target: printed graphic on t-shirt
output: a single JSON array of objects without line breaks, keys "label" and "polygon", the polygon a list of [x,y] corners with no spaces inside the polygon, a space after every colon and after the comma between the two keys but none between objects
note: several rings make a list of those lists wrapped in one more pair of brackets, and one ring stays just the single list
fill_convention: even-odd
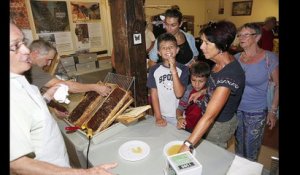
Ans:
[{"label": "printed graphic on t-shirt", "polygon": [[162,84],[165,89],[168,90],[173,91],[173,79],[171,74],[165,74],[159,77],[159,84]]}]

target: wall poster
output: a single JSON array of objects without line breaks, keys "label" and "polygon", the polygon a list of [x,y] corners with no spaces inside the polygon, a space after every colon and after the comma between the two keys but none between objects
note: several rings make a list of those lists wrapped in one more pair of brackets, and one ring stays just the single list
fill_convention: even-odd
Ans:
[{"label": "wall poster", "polygon": [[89,2],[71,2],[72,19],[74,23],[79,21],[96,20],[101,20],[100,13],[99,3]]},{"label": "wall poster", "polygon": [[34,20],[35,27],[36,29],[36,33],[58,32],[68,31],[70,31],[70,27],[69,23],[67,10],[67,6],[66,2],[62,1],[30,1],[31,5],[32,12]]}]

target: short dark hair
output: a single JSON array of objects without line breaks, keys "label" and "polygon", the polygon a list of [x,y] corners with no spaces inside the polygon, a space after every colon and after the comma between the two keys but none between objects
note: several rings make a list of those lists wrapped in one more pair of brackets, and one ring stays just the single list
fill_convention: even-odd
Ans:
[{"label": "short dark hair", "polygon": [[210,65],[209,67],[208,63],[202,61],[198,61],[200,62],[197,62],[191,65],[190,72],[192,76],[203,77],[204,77],[208,78],[210,74]]},{"label": "short dark hair", "polygon": [[157,39],[157,48],[159,51],[160,45],[160,43],[163,41],[169,41],[174,42],[177,47],[177,41],[175,37],[176,36],[171,35],[173,34],[168,33],[164,33],[160,35],[159,35]]},{"label": "short dark hair", "polygon": [[271,17],[267,17],[265,20],[265,23],[272,22],[276,24],[277,20],[275,16],[269,16]]},{"label": "short dark hair", "polygon": [[165,12],[165,17],[168,17],[177,18],[179,23],[181,23],[182,19],[182,13],[178,10],[174,8],[170,8],[172,9],[167,9]]},{"label": "short dark hair", "polygon": [[56,52],[57,52],[56,48],[49,42],[42,39],[37,39],[39,40],[34,40],[30,45],[29,47],[30,51],[35,51],[35,50],[39,51],[39,53],[44,55],[49,53],[49,51],[54,50]]},{"label": "short dark hair", "polygon": [[235,38],[237,30],[235,25],[232,22],[223,20],[222,21],[209,23],[206,27],[202,28],[200,32],[200,35],[205,34],[207,40],[215,44],[217,48],[221,50],[222,51],[228,51],[231,45]]},{"label": "short dark hair", "polygon": [[245,24],[241,26],[238,30],[239,31],[240,31],[244,28],[249,28],[255,30],[256,35],[257,34],[261,34],[262,33],[261,26],[259,24],[255,23],[245,23]]}]

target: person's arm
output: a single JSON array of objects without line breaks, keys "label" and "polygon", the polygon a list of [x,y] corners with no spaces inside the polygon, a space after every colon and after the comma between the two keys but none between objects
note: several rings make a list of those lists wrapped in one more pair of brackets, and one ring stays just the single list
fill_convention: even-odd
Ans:
[{"label": "person's arm", "polygon": [[146,51],[147,54],[151,51],[154,46],[155,41],[152,41],[150,46],[149,47]]},{"label": "person's arm", "polygon": [[113,174],[107,171],[117,166],[117,163],[104,164],[87,169],[80,169],[61,167],[42,161],[32,159],[24,156],[10,162],[10,172],[13,174],[17,174],[22,175],[29,174],[50,175],[56,174],[71,175],[111,175]]},{"label": "person's arm", "polygon": [[184,112],[188,106],[189,104],[188,102],[190,94],[192,90],[192,86],[190,85],[188,85],[183,96],[180,100],[178,106],[176,110],[177,127],[179,129],[185,129],[186,123],[187,125],[185,117],[183,116]]},{"label": "person's arm", "polygon": [[66,84],[69,88],[69,92],[74,93],[79,93],[91,91],[95,91],[101,95],[106,96],[110,93],[111,89],[109,86],[107,86],[99,84],[84,84],[72,81],[66,81],[60,80],[56,78],[54,78],[49,81],[49,82],[44,85],[47,87],[51,87],[58,84],[63,83],[61,84]]},{"label": "person's arm", "polygon": [[151,51],[154,46],[155,42],[155,37],[152,31],[148,31],[150,32],[148,34],[151,41],[151,44],[147,50],[146,49],[147,54]]},{"label": "person's arm", "polygon": [[275,84],[274,89],[274,95],[272,103],[271,109],[269,109],[267,117],[267,125],[269,125],[269,129],[271,129],[275,126],[277,118],[276,117],[278,111],[279,97],[279,70],[278,65],[273,71],[271,75],[272,80],[274,83]]},{"label": "person's arm", "polygon": [[173,81],[173,86],[175,95],[177,98],[181,98],[184,94],[185,90],[185,87],[181,81],[178,74],[176,67],[176,62],[175,57],[171,58],[171,56],[168,60],[170,65],[170,71],[172,75]]},{"label": "person's arm", "polygon": [[[192,133],[187,140],[191,142],[194,145],[199,142],[199,141],[202,137],[207,131],[210,126],[214,121],[217,116],[226,103],[230,95],[231,90],[229,88],[225,87],[217,87],[214,92],[207,106],[207,107],[206,111],[202,117],[198,122]],[[181,152],[185,151],[190,149],[189,148],[183,144],[183,145],[180,150],[180,152]]]},{"label": "person's arm", "polygon": [[177,128],[180,129],[185,129],[186,123],[186,121],[184,117],[183,116],[183,111],[182,111],[178,109],[176,109],[176,114],[177,124]]},{"label": "person's arm", "polygon": [[158,55],[157,45],[157,41],[156,39],[153,47],[149,52],[148,57],[149,55],[149,67],[150,67],[154,66],[157,62],[159,58]]},{"label": "person's arm", "polygon": [[189,67],[190,68],[191,68],[192,64],[196,63],[196,62],[198,59],[198,57],[194,56],[196,57],[193,57],[188,63],[184,64]]},{"label": "person's arm", "polygon": [[192,94],[191,95],[189,98],[188,102],[189,104],[192,100],[195,104],[197,102],[198,98],[206,93],[207,88],[204,88],[199,91]]},{"label": "person's arm", "polygon": [[59,87],[59,86],[60,85],[56,84],[52,86],[47,89],[43,94],[44,95],[42,95],[46,103],[49,104],[51,100],[55,99],[54,98],[54,95],[57,90]]},{"label": "person's arm", "polygon": [[156,120],[156,124],[159,126],[166,126],[167,124],[167,122],[163,119],[161,114],[159,102],[158,93],[156,88],[151,88],[150,92],[151,96],[153,110],[154,112],[154,116]]}]

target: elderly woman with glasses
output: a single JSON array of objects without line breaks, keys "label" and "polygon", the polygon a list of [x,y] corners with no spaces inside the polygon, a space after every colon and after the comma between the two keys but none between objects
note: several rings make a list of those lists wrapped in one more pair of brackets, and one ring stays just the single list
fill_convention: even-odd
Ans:
[{"label": "elderly woman with glasses", "polygon": [[226,149],[228,141],[233,135],[236,129],[237,121],[235,114],[234,114],[239,104],[245,84],[245,77],[243,69],[236,59],[228,51],[236,35],[236,27],[232,22],[226,21],[220,21],[216,23],[212,23],[201,29],[200,34],[202,42],[200,47],[206,59],[212,60],[215,64],[207,81],[207,92],[205,93],[203,101],[195,101],[199,95],[199,93],[192,94],[189,101],[193,100],[195,102],[200,104],[203,110],[203,116],[198,122],[192,133],[184,143],[185,143],[181,148],[180,152],[192,149],[198,143],[205,133],[206,135],[206,139]]},{"label": "elderly woman with glasses", "polygon": [[[236,154],[244,157],[250,160],[257,161],[258,155],[263,137],[265,124],[269,125],[269,129],[271,129],[275,126],[276,120],[276,115],[278,111],[279,95],[279,78],[278,57],[273,53],[259,47],[258,43],[261,37],[261,29],[259,25],[255,23],[245,23],[239,30],[237,35],[240,45],[243,48],[243,52],[236,54],[235,57],[240,63],[245,72],[246,80],[244,92],[237,112],[238,124],[236,135]],[[267,105],[267,90],[269,81],[273,81],[275,85],[274,96],[272,103],[269,108]]]}]

